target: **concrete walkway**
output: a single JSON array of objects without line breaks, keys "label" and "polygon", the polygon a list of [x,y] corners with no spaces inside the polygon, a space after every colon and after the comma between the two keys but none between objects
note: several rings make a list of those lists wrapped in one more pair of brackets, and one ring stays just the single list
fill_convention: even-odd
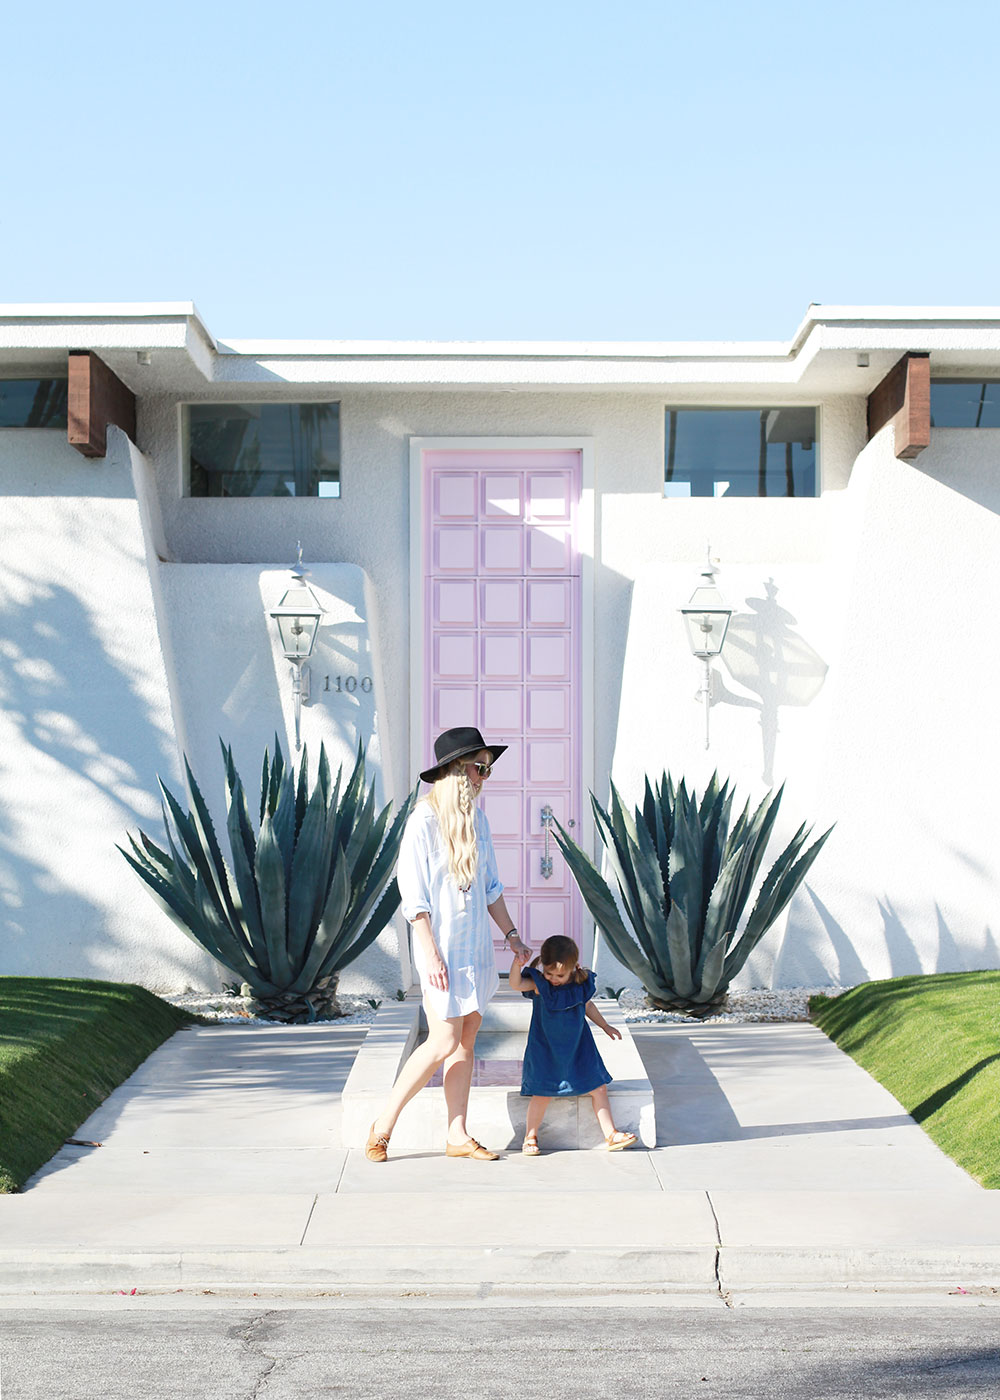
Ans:
[{"label": "concrete walkway", "polygon": [[977,1290],[1000,1285],[1000,1192],[985,1192],[938,1150],[892,1098],[817,1030],[804,1024],[633,1028],[655,1090],[659,1136],[656,1150],[556,1152],[531,1160],[515,1152],[490,1165],[419,1152],[394,1154],[382,1167],[340,1147],[340,1093],[365,1030],[333,1024],[301,1028],[201,1027],[182,1030],[148,1059],[76,1132],[101,1147],[66,1147],[16,1196],[0,1197],[0,1293],[132,1289],[306,1288],[317,1292],[450,1290],[457,1295],[537,1289],[635,1293],[858,1288]]}]

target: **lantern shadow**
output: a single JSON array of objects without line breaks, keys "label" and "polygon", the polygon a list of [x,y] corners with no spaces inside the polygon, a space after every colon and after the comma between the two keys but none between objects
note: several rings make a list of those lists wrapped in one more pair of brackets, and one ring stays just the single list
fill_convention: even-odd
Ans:
[{"label": "lantern shadow", "polygon": [[793,629],[797,619],[777,602],[778,587],[770,577],[764,584],[766,597],[745,599],[749,611],[733,613],[720,658],[734,681],[758,699],[728,691],[721,677],[714,677],[713,702],[753,708],[759,710],[763,752],[763,780],[769,784],[774,782],[774,765],[779,727],[779,710],[783,707],[802,707],[811,703],[822,689],[829,666],[809,643]]}]

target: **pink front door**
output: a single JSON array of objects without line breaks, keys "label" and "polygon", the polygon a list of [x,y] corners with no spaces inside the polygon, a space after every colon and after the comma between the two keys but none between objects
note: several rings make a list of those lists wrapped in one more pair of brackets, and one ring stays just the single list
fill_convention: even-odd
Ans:
[{"label": "pink front door", "polygon": [[[546,845],[546,816],[551,812],[563,825],[578,828],[580,817],[580,650],[581,573],[576,531],[581,485],[581,453],[573,450],[448,450],[426,451],[423,457],[424,580],[426,648],[423,753],[431,754],[434,736],[452,726],[477,725],[487,740],[509,745],[485,786],[483,804],[491,825],[508,908],[525,938],[535,949],[551,934],[566,933],[580,942],[581,914],[579,896],[551,835]],[[497,938],[498,960],[503,971],[510,965]]]}]

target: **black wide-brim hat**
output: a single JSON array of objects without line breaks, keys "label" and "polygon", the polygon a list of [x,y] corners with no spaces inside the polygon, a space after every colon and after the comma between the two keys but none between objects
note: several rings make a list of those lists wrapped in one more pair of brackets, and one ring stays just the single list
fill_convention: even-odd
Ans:
[{"label": "black wide-brim hat", "polygon": [[436,765],[420,773],[420,779],[425,782],[432,783],[437,780],[448,765],[459,758],[474,754],[481,750],[486,749],[491,753],[493,762],[507,749],[508,745],[488,743],[477,728],[467,727],[457,727],[443,732],[434,742]]}]

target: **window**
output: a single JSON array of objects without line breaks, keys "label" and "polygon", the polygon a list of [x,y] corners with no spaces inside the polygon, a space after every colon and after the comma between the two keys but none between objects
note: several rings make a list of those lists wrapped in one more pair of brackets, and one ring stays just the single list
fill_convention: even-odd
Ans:
[{"label": "window", "polygon": [[803,497],[816,496],[816,408],[809,407],[734,409],[668,408],[666,412],[666,456],[664,494],[669,497],[746,497],[750,496]]},{"label": "window", "polygon": [[931,427],[1000,428],[1000,380],[959,380],[944,379],[930,381]]},{"label": "window", "polygon": [[186,420],[191,497],[301,496],[340,497],[340,456],[339,403],[281,404],[200,404],[187,406]]},{"label": "window", "polygon": [[67,428],[67,416],[68,380],[64,378],[0,379],[0,428]]}]

